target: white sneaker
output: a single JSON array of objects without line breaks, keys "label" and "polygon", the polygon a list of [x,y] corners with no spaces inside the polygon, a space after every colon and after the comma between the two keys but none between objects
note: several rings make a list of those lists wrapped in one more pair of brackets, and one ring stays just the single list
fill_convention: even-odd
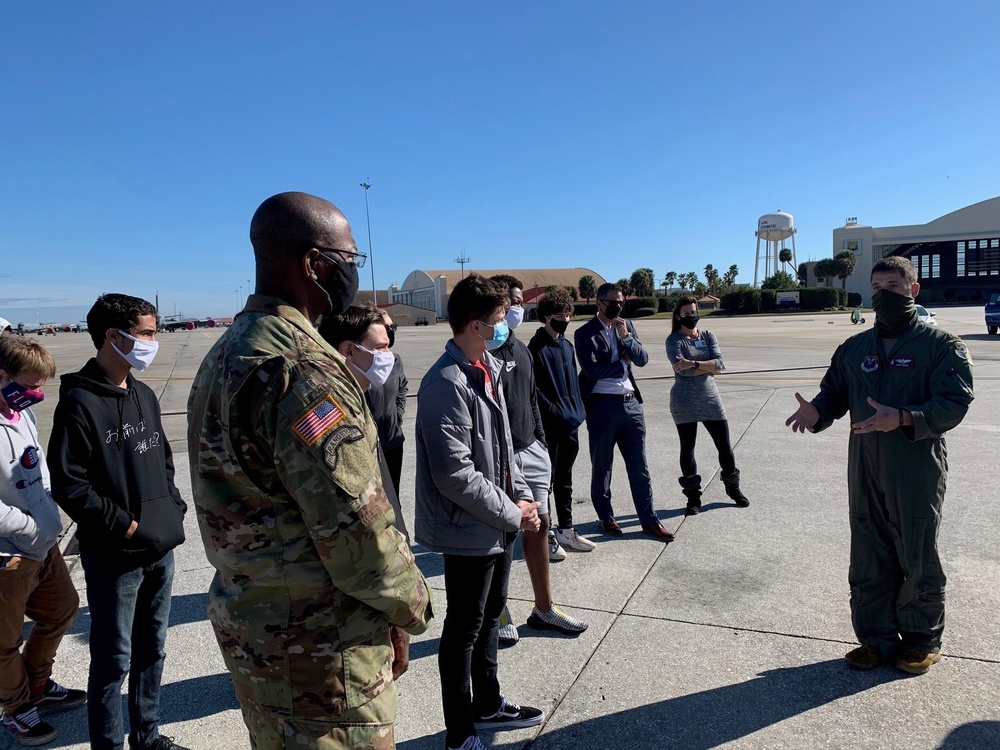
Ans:
[{"label": "white sneaker", "polygon": [[562,548],[556,538],[555,534],[550,530],[548,534],[549,554],[551,563],[566,560],[567,554]]},{"label": "white sneaker", "polygon": [[558,528],[553,532],[558,543],[565,547],[575,551],[584,552],[588,552],[592,551],[596,548],[596,544],[579,534],[573,527],[565,529]]}]

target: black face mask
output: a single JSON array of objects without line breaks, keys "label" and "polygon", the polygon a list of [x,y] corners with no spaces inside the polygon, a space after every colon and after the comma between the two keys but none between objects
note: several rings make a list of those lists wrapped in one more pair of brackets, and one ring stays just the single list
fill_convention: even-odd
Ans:
[{"label": "black face mask", "polygon": [[605,317],[611,320],[618,318],[622,310],[622,303],[617,301],[607,301],[605,304],[605,309],[604,313]]},{"label": "black face mask", "polygon": [[872,296],[872,307],[876,315],[875,328],[880,337],[887,338],[898,338],[918,320],[914,301],[912,297],[896,293],[886,289],[881,289]]},{"label": "black face mask", "polygon": [[561,335],[565,333],[568,327],[569,321],[568,321],[553,318],[549,320],[549,324],[553,331]]},{"label": "black face mask", "polygon": [[682,326],[690,330],[695,329],[700,319],[700,316],[696,314],[680,315],[679,320]]},{"label": "black face mask", "polygon": [[330,306],[329,314],[339,315],[351,306],[359,288],[358,267],[352,262],[345,262],[323,254],[324,259],[334,268],[325,282],[314,281],[327,296]]}]

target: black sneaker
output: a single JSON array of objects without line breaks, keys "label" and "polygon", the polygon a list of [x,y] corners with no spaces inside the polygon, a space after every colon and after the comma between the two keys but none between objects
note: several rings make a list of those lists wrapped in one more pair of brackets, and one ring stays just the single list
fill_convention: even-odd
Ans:
[{"label": "black sneaker", "polygon": [[525,728],[540,725],[545,717],[544,712],[537,708],[515,704],[501,696],[501,707],[493,714],[481,717],[475,722],[475,728],[483,730],[499,730]]},{"label": "black sneaker", "polygon": [[54,740],[59,733],[49,724],[41,720],[36,707],[32,705],[28,708],[15,715],[4,711],[2,715],[2,723],[4,728],[15,741],[21,744],[29,746],[36,746],[46,744]]},{"label": "black sneaker", "polygon": [[40,709],[55,710],[79,706],[85,703],[87,699],[87,693],[83,690],[67,688],[48,678],[44,691],[30,702],[33,706]]},{"label": "black sneaker", "polygon": [[173,738],[162,735],[158,735],[154,740],[145,746],[145,750],[189,750],[189,749],[174,742]]}]

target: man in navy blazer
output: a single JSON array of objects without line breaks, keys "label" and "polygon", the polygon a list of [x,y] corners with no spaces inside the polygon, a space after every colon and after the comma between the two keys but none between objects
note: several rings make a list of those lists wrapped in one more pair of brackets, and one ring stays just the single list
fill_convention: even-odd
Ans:
[{"label": "man in navy blazer", "polygon": [[575,332],[574,339],[580,366],[580,386],[585,405],[592,467],[591,498],[604,533],[620,537],[623,531],[615,519],[611,502],[611,483],[614,449],[617,444],[625,463],[635,508],[644,533],[668,543],[675,537],[659,521],[653,509],[652,486],[645,453],[645,424],[641,396],[632,373],[632,366],[644,367],[648,361],[648,354],[637,337],[634,325],[620,317],[624,298],[617,284],[607,283],[599,287],[596,297],[598,314]]}]

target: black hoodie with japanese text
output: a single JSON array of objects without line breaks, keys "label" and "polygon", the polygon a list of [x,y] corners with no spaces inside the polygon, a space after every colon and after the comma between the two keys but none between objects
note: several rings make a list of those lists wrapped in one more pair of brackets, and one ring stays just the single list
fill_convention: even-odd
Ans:
[{"label": "black hoodie with japanese text", "polygon": [[[187,507],[174,483],[173,457],[162,427],[159,404],[153,391],[129,372],[124,389],[110,383],[96,359],[92,359],[78,372],[62,376],[48,452],[53,498],[77,524],[81,552],[132,566],[146,565],[157,560],[184,541],[183,520]],[[133,519],[138,525],[131,539],[125,537]]]}]

